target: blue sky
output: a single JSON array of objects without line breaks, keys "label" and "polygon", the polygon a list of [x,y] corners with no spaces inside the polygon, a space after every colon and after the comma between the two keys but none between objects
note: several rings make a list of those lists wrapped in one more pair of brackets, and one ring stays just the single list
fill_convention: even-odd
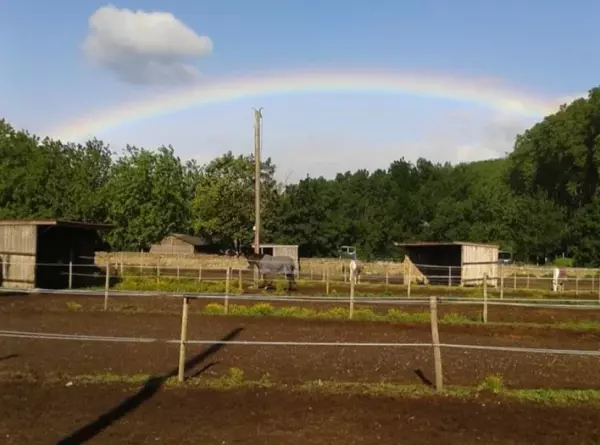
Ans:
[{"label": "blue sky", "polygon": [[[336,1],[297,0],[147,1],[114,1],[117,13],[122,9],[169,12],[197,35],[209,37],[212,48],[203,52],[198,39],[192,56],[178,60],[202,74],[199,79],[241,76],[248,72],[321,68],[368,68],[399,71],[407,70],[468,78],[493,78],[527,92],[549,98],[560,98],[583,93],[597,85],[600,60],[595,56],[600,29],[596,26],[600,3],[592,1],[527,0],[480,1],[472,0]],[[252,106],[265,106],[264,152],[280,166],[280,174],[293,180],[308,174],[329,176],[337,171],[382,167],[403,156],[414,161],[419,155],[438,161],[455,161],[498,156],[511,148],[513,136],[533,122],[468,104],[410,96],[359,94],[310,94],[248,99],[206,106],[111,129],[96,135],[118,149],[127,143],[151,147],[171,143],[182,158],[196,158],[204,162],[226,150],[245,153],[252,150]],[[82,47],[90,31],[88,19],[108,3],[88,0],[47,2],[20,0],[0,5],[0,37],[5,44],[0,75],[0,109],[7,120],[41,134],[85,112],[116,106],[128,100],[186,86],[184,81],[161,82],[157,73],[140,72],[141,64],[158,61],[162,75],[173,68],[177,58],[148,45],[142,30],[130,29],[142,47],[115,55],[125,37],[113,33],[118,16],[110,16],[101,23],[104,46],[92,56]]]}]

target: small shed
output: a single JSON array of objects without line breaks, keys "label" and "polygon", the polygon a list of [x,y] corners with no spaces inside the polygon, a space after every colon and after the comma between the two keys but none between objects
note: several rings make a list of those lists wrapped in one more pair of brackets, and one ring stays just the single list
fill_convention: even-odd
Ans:
[{"label": "small shed", "polygon": [[[297,245],[266,244],[261,243],[259,247],[259,253],[264,254],[275,256],[286,256],[290,257],[294,260],[296,271],[296,276],[299,277],[299,258],[298,254],[299,246]],[[255,244],[252,244],[253,249]]]},{"label": "small shed", "polygon": [[454,285],[469,286],[482,284],[484,273],[490,277],[488,284],[497,288],[498,282],[499,245],[456,241],[454,242],[427,242],[405,243],[395,243],[395,245],[405,249],[410,259],[427,279],[432,284],[446,285],[450,282]]},{"label": "small shed", "polygon": [[202,247],[204,247],[208,245],[204,239],[196,236],[172,233],[164,238],[157,244],[153,244],[150,249],[150,253],[161,254],[181,254],[194,255],[200,251]]},{"label": "small shed", "polygon": [[103,272],[95,266],[95,253],[101,246],[102,240],[98,232],[112,229],[111,225],[49,219],[31,219],[29,220],[0,220],[0,287],[16,289],[32,289],[36,288],[59,289],[68,287],[69,273],[69,264],[72,263],[72,287],[78,287],[92,285],[99,281],[97,275]]}]

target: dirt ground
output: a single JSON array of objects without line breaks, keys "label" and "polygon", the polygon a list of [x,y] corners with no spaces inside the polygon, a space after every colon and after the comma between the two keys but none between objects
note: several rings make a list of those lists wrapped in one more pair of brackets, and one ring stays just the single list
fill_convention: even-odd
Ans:
[{"label": "dirt ground", "polygon": [[[548,324],[591,321],[600,321],[600,309],[582,309],[575,306],[560,308],[548,308],[492,305],[491,303],[488,307],[488,321],[499,323],[529,323]],[[41,295],[37,294],[12,296],[4,296],[0,295],[0,313],[66,312],[72,304],[80,305],[82,311],[103,311],[104,299],[102,295],[54,294]],[[157,312],[176,315],[181,314],[182,303],[180,297],[136,296],[117,295],[109,298],[108,310],[114,312]],[[390,309],[394,308],[407,313],[422,313],[430,311],[428,304],[411,302],[400,304],[357,304],[355,308],[368,308],[377,313],[384,314]],[[438,310],[441,318],[447,314],[459,314],[474,319],[481,319],[483,304],[462,304],[440,303]],[[303,307],[318,310],[325,310],[337,307],[348,307],[348,302],[315,302],[277,301],[263,300],[274,307]],[[190,311],[200,313],[206,305],[212,303],[223,303],[222,299],[208,300],[202,299],[193,301]],[[233,297],[229,304],[252,305],[262,301],[237,300]],[[282,300],[287,297],[279,296]]]},{"label": "dirt ground", "polygon": [[[268,444],[292,445],[383,444],[600,444],[599,414],[596,407],[555,407],[511,401],[488,395],[469,400],[434,397],[419,398],[357,395],[331,395],[315,392],[248,388],[225,391],[161,386],[160,378],[141,386],[118,384],[66,384],[69,375],[99,374],[161,374],[177,368],[179,345],[163,343],[113,343],[73,340],[53,340],[0,337],[0,374],[26,373],[40,378],[39,382],[0,382],[0,443],[17,444],[57,443],[61,444],[88,443]],[[431,347],[300,346],[204,345],[188,345],[186,358],[195,365],[186,375],[201,378],[220,377],[239,367],[247,381],[268,377],[273,382],[296,384],[309,381],[382,382],[429,385],[434,376]],[[1,330],[174,339],[179,338],[181,299],[155,297],[112,297],[109,312],[102,312],[102,297],[62,295],[0,297],[0,326]],[[202,303],[193,302],[188,325],[188,339],[268,341],[431,343],[430,325],[263,317],[201,316]],[[511,352],[442,349],[444,384],[476,386],[489,374],[501,374],[508,388],[600,388],[600,358]],[[577,332],[549,328],[470,325],[439,325],[442,343],[598,350],[600,332]],[[490,317],[519,317],[534,320],[564,317],[565,311],[534,310],[526,314],[522,308],[490,309]],[[457,311],[465,306],[442,307],[441,311]],[[59,379],[49,384],[46,376]]]},{"label": "dirt ground", "polygon": [[66,387],[30,384],[9,385],[0,383],[0,439],[6,445],[66,443],[117,444],[139,444],[162,443],[222,445],[237,444],[285,445],[400,444],[422,445],[429,444],[460,445],[481,444],[523,445],[540,444],[597,444],[600,440],[599,416],[596,408],[564,408],[487,400],[464,401],[442,398],[410,399],[406,398],[328,395],[310,393],[257,390],[218,391],[187,389],[134,388],[118,385],[98,385]]},{"label": "dirt ground", "polygon": [[[384,381],[417,384],[433,379],[432,350],[428,347],[399,347],[268,345],[227,345],[212,356],[208,373],[215,376],[224,375],[231,368],[240,368],[248,379],[259,379],[268,373],[274,381],[295,383],[309,380],[366,381]],[[0,355],[13,357],[0,363],[0,371],[30,372],[36,374],[86,374],[105,373],[124,374],[161,372],[177,363],[178,345],[162,343],[113,343],[0,337]],[[275,317],[203,316],[191,313],[188,325],[188,339],[214,341],[232,333],[233,339],[255,341],[429,343],[431,337],[429,324],[396,324],[373,322],[309,320]],[[506,386],[516,388],[600,388],[599,357],[584,357],[516,352],[485,351],[442,348],[445,382],[449,385],[478,385],[488,375],[498,373],[502,375]],[[27,311],[15,301],[1,300],[0,329],[36,332],[178,339],[180,332],[180,315],[176,313],[53,311]],[[532,347],[597,350],[600,337],[598,332],[563,331],[546,328],[470,325],[440,325],[441,343],[454,344]],[[204,345],[188,345],[188,355],[192,356],[203,350]]]}]

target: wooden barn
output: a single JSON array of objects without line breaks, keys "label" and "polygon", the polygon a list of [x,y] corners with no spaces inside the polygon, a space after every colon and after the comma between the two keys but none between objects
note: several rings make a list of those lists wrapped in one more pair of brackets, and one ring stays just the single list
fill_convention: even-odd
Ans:
[{"label": "wooden barn", "polygon": [[68,287],[69,273],[69,264],[72,263],[73,288],[95,284],[98,280],[97,274],[105,273],[96,267],[94,261],[95,253],[101,246],[102,241],[99,232],[112,229],[110,225],[58,220],[42,219],[38,220],[0,220],[0,287],[15,289],[32,289],[36,288],[57,289]]},{"label": "wooden barn", "polygon": [[[259,247],[260,253],[268,255],[277,256],[286,256],[291,257],[294,261],[296,269],[296,276],[299,277],[299,259],[298,252],[299,246],[297,245],[264,244],[261,243]],[[252,244],[253,249],[255,244]]]},{"label": "wooden barn", "polygon": [[468,286],[481,285],[484,274],[490,277],[488,285],[497,287],[498,281],[499,245],[455,241],[457,242],[428,242],[406,243],[395,243],[396,246],[404,248],[411,260],[431,284],[447,285],[449,281],[454,285]]},{"label": "wooden barn", "polygon": [[200,237],[182,234],[177,234],[173,233],[164,238],[157,244],[153,244],[150,249],[150,253],[161,254],[171,254],[190,255],[194,255],[202,250],[202,248],[207,246],[205,240]]}]

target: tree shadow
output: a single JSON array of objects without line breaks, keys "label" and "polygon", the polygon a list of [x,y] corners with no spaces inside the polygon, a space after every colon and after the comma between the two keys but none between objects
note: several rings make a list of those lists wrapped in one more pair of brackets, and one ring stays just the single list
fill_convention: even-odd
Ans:
[{"label": "tree shadow", "polygon": [[[118,406],[103,414],[94,421],[88,424],[66,437],[57,442],[57,445],[67,445],[80,444],[89,440],[107,428],[115,422],[136,409],[143,403],[147,401],[155,395],[163,385],[167,379],[178,375],[178,366],[166,373],[150,377],[144,384],[144,385],[137,393],[121,402]],[[217,352],[226,345],[220,344],[213,344],[200,353],[185,362],[185,371],[192,369],[201,362]],[[235,338],[243,331],[243,328],[236,328],[223,337],[220,341],[229,341]],[[212,365],[208,365],[203,368],[202,372],[206,371]],[[195,376],[200,375],[197,372]]]},{"label": "tree shadow", "polygon": [[194,373],[186,377],[187,378],[194,378],[198,377],[203,374],[211,368],[216,365],[220,363],[221,362],[211,362],[200,369]]},{"label": "tree shadow", "polygon": [[19,354],[11,354],[4,356],[0,357],[0,362],[14,358],[19,357]]},{"label": "tree shadow", "polygon": [[432,381],[425,376],[424,372],[420,369],[418,369],[414,370],[414,372],[421,381],[424,384],[430,387],[434,387],[434,385]]}]

